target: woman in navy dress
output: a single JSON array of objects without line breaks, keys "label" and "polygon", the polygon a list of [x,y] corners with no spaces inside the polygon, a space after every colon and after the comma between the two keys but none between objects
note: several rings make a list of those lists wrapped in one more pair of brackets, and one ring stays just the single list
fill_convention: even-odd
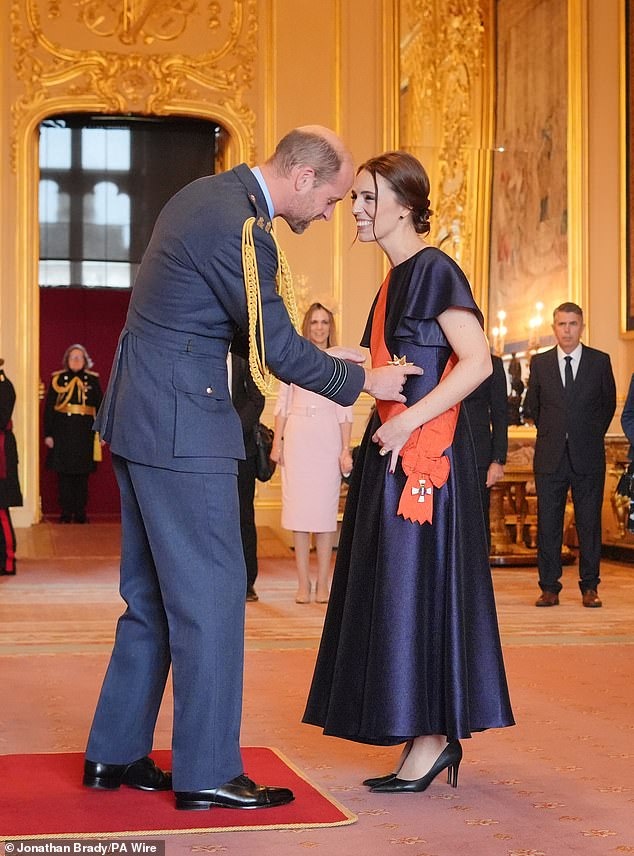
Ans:
[{"label": "woman in navy dress", "polygon": [[326,734],[375,745],[406,745],[391,773],[364,782],[377,792],[422,791],[446,768],[449,782],[455,786],[463,750],[459,741],[474,732],[513,724],[499,637],[475,455],[467,417],[458,404],[491,373],[491,361],[480,314],[463,273],[450,257],[420,240],[430,229],[429,179],[420,163],[406,152],[390,152],[367,161],[359,169],[352,194],[359,241],[378,243],[392,267],[373,305],[362,344],[371,348],[374,366],[391,358],[422,366],[424,374],[407,378],[404,390],[408,405],[389,403],[378,407],[367,429],[351,479],[326,620],[304,721],[322,727]]}]

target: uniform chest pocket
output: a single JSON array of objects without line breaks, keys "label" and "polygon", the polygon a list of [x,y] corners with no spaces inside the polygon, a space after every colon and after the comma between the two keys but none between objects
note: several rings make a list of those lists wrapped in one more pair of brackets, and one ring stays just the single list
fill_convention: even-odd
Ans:
[{"label": "uniform chest pocket", "polygon": [[175,391],[174,455],[178,457],[222,457],[239,458],[243,456],[243,446],[240,422],[229,397],[226,374],[216,362],[191,358],[185,358],[174,362],[172,380]]}]

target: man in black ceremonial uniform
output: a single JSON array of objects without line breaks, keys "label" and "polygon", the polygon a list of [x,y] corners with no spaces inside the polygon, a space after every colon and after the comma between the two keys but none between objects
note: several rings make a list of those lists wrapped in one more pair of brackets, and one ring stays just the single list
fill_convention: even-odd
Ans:
[{"label": "man in black ceremonial uniform", "polygon": [[[10,507],[22,506],[23,502],[18,479],[18,458],[16,442],[12,430],[12,414],[16,397],[13,385],[0,367],[0,576],[16,575],[16,540],[10,514]],[[0,359],[0,366],[4,363]]]}]

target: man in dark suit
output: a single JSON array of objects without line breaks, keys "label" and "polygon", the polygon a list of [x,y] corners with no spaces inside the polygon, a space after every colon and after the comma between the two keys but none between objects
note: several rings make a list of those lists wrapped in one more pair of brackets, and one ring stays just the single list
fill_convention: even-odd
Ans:
[{"label": "man in dark suit", "polygon": [[[94,427],[110,447],[121,495],[122,520],[121,593],[128,605],[118,624],[114,647],[92,725],[86,753],[84,785],[112,789],[124,785],[151,790],[175,789],[178,809],[258,808],[284,804],[294,798],[291,790],[257,785],[244,774],[239,742],[241,712],[246,576],[239,524],[236,462],[244,457],[241,424],[229,396],[226,359],[229,344],[261,332],[270,369],[287,383],[295,383],[345,405],[352,403],[363,389],[376,397],[405,401],[401,391],[407,374],[421,374],[420,368],[385,366],[370,370],[318,349],[296,333],[276,288],[279,250],[270,229],[273,217],[281,216],[298,235],[314,220],[330,220],[337,202],[348,194],[354,171],[350,154],[335,133],[317,125],[294,130],[280,141],[271,160],[252,170],[245,163],[224,173],[195,180],[170,199],[159,216],[138,273],[105,398]],[[172,777],[159,770],[148,757],[170,664],[172,669],[174,703]],[[259,273],[258,298],[245,299],[245,281],[253,286]]]},{"label": "man in dark suit", "polygon": [[475,448],[483,508],[489,546],[491,542],[489,513],[490,509],[490,489],[503,477],[508,445],[508,402],[506,376],[502,359],[497,356],[492,356],[493,373],[462,402],[467,413]]},{"label": "man in dark suit", "polygon": [[555,348],[534,356],[531,362],[527,399],[528,409],[537,427],[534,467],[538,506],[538,555],[539,583],[542,593],[535,605],[541,607],[556,606],[559,602],[564,511],[568,491],[571,487],[580,552],[579,559],[580,586],[583,606],[593,608],[603,605],[598,595],[601,542],[601,512],[605,474],[604,437],[615,411],[616,391],[609,355],[580,343],[584,325],[582,309],[574,303],[567,302],[554,309],[553,330],[558,344]]},{"label": "man in dark suit", "polygon": [[256,448],[254,429],[259,420],[265,404],[265,398],[252,379],[246,359],[236,354],[231,354],[230,363],[231,385],[231,400],[241,421],[245,451],[245,460],[238,460],[237,482],[240,513],[240,529],[245,560],[247,581],[246,600],[253,602],[259,599],[254,587],[258,572],[257,551],[257,531],[255,521],[254,502],[255,486],[257,474],[256,465]]}]

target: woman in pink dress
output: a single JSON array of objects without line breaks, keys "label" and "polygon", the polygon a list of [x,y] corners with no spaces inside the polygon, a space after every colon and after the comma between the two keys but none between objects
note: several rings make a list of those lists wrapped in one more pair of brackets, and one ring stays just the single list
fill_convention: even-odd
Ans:
[{"label": "woman in pink dress", "polygon": [[[314,533],[318,564],[316,602],[327,603],[329,594],[329,578],[333,544],[336,527],[342,473],[348,474],[353,466],[349,445],[352,425],[352,408],[338,405],[321,396],[298,387],[281,383],[275,413],[275,437],[271,457],[281,465],[282,481],[282,527],[293,531],[298,580],[297,603],[309,603],[312,588],[309,573],[310,532]],[[302,326],[302,335],[323,350],[336,345],[334,315],[320,303],[313,303],[305,315]]]}]

